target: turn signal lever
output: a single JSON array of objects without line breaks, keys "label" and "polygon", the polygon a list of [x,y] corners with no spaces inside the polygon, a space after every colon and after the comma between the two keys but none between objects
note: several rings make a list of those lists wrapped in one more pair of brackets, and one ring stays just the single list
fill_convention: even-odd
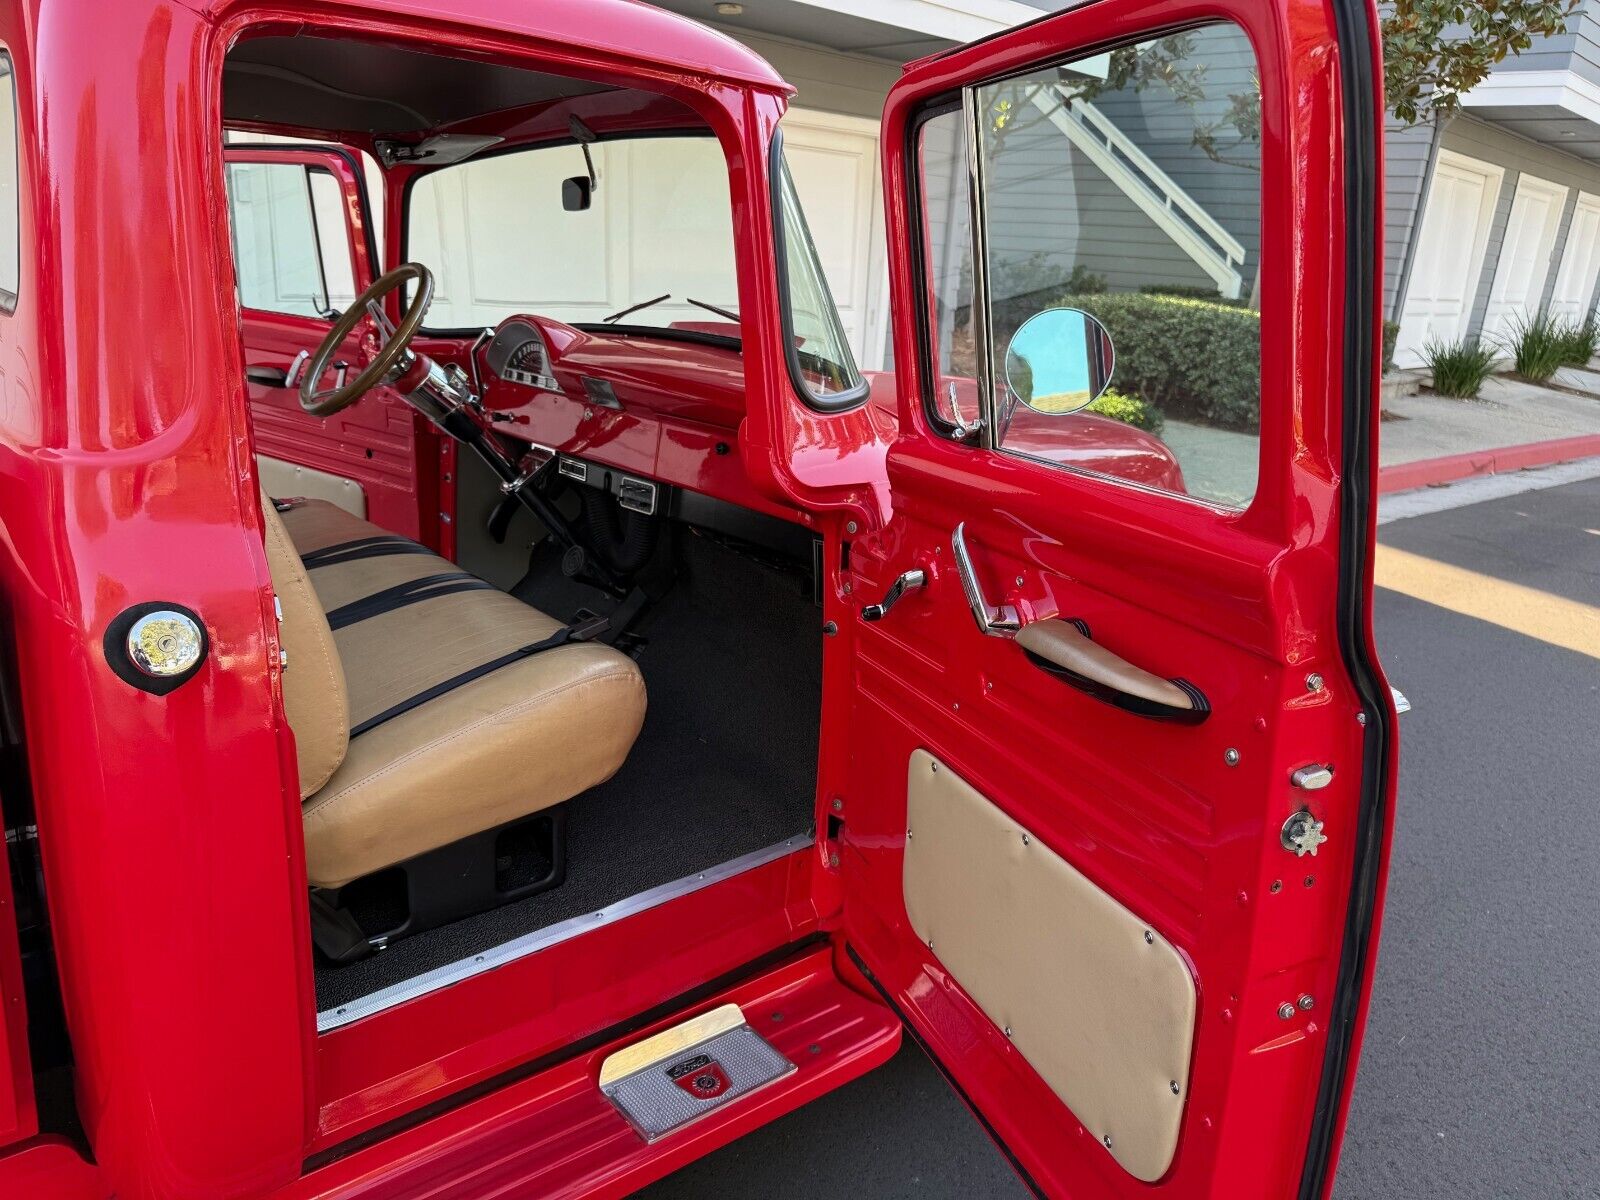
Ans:
[{"label": "turn signal lever", "polygon": [[928,581],[925,571],[921,569],[913,569],[905,572],[896,578],[881,602],[862,607],[861,619],[871,622],[880,620],[910,591],[924,587]]}]

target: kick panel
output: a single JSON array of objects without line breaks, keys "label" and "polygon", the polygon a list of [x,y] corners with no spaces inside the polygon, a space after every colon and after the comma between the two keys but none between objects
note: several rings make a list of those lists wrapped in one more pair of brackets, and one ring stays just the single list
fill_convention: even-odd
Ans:
[{"label": "kick panel", "polygon": [[1169,942],[926,751],[918,749],[909,759],[908,820],[903,882],[907,910],[915,933],[1084,1126],[1132,1176],[1147,1182],[1161,1178],[1172,1162],[1186,1099],[1197,1004],[1195,982],[1184,960]]}]

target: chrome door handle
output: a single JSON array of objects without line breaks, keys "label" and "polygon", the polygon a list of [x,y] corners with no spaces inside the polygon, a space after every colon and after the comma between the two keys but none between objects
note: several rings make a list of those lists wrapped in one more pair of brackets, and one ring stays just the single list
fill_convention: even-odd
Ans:
[{"label": "chrome door handle", "polygon": [[990,605],[985,598],[976,576],[964,537],[964,521],[952,531],[952,548],[957,572],[974,619],[980,631],[989,636],[1013,638],[1021,626],[1017,610],[1010,605],[998,606]]},{"label": "chrome door handle", "polygon": [[302,349],[295,356],[285,374],[283,387],[291,389],[298,388],[306,364],[310,357],[310,350]]},{"label": "chrome door handle", "polygon": [[871,622],[880,621],[909,591],[925,587],[927,580],[926,572],[921,569],[912,569],[899,575],[888,590],[883,600],[878,603],[864,606],[861,611],[862,620]]}]

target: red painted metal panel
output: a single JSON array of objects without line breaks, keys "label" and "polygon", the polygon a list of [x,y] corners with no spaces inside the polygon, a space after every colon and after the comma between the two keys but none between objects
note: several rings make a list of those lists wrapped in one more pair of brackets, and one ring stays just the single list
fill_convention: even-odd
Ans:
[{"label": "red painted metal panel", "polygon": [[[8,855],[0,848],[0,1147],[28,1138],[38,1131],[27,1031],[28,1024],[16,917]],[[0,830],[6,826],[0,819]]]},{"label": "red painted metal panel", "polygon": [[42,1139],[0,1158],[0,1195],[35,1200],[107,1200],[111,1193],[94,1168],[73,1148],[60,1141]]},{"label": "red painted metal panel", "polygon": [[322,1150],[521,1063],[547,1055],[738,968],[775,948],[811,934],[818,926],[810,895],[817,853],[811,848],[570,940],[486,974],[321,1036],[318,1040],[319,1131],[311,1149]]},{"label": "red painted metal panel", "polygon": [[[894,303],[905,314],[925,296],[904,251],[919,234],[906,204],[908,122],[921,103],[969,83],[1203,20],[1232,19],[1248,33],[1258,56],[1263,95],[1262,464],[1256,500],[1239,514],[950,443],[932,434],[921,406],[921,362],[910,322],[896,326],[902,436],[887,456],[893,518],[854,539],[839,612],[850,595],[877,595],[899,571],[922,566],[931,582],[876,625],[842,618],[839,645],[851,667],[830,677],[825,707],[848,710],[852,763],[827,781],[842,799],[841,867],[847,935],[976,1105],[1047,1193],[1102,1197],[1291,1195],[1299,1184],[1328,1038],[1322,1015],[1336,988],[1361,800],[1363,729],[1338,640],[1337,585],[1343,389],[1341,325],[1325,316],[1346,311],[1340,76],[1330,13],[1315,0],[1104,0],[924,62],[907,73],[888,103],[883,139]],[[1074,1117],[911,930],[902,895],[907,759],[928,748],[1112,896],[1161,930],[1191,963],[1200,997],[1192,1073],[1177,1157],[1156,1186],[1133,1180]],[[989,600],[1016,605],[1025,620],[1056,615],[1086,619],[1097,641],[1156,673],[1190,679],[1209,697],[1214,714],[1196,728],[1153,723],[1098,703],[1034,667],[1016,646],[978,633],[950,563],[950,531],[963,520]],[[1278,845],[1278,828],[1304,801],[1336,836],[1315,859],[1297,860]],[[1311,761],[1334,765],[1335,784],[1313,795],[1289,788],[1290,771]],[[1314,1006],[1281,1020],[1278,1006],[1305,994]]]},{"label": "red painted metal panel", "polygon": [[[103,1182],[128,1199],[227,1196],[278,1185],[298,1175],[307,1126],[312,1041],[310,965],[297,779],[275,674],[276,634],[249,453],[216,105],[221,46],[208,22],[183,5],[65,2],[6,7],[4,32],[20,63],[23,177],[21,353],[7,359],[6,403],[0,413],[0,574],[14,623],[29,759],[59,972],[76,1063],[77,1101]],[[164,698],[133,689],[111,670],[102,641],[109,622],[131,604],[168,599],[201,614],[211,651],[198,675]]]},{"label": "red painted metal panel", "polygon": [[[823,946],[680,1012],[450,1112],[313,1173],[281,1194],[283,1200],[356,1200],[357,1196],[402,1200],[447,1194],[453,1197],[621,1197],[888,1060],[900,1043],[900,1023],[884,1005],[843,985],[835,975],[831,949]],[[799,1068],[795,1073],[649,1145],[639,1137],[597,1089],[599,1067],[608,1054],[725,1002],[738,1004],[753,1027]]]}]

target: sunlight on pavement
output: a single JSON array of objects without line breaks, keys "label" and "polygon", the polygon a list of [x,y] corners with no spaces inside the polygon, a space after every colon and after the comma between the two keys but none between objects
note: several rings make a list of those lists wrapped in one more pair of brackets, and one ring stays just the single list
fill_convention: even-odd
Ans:
[{"label": "sunlight on pavement", "polygon": [[1376,548],[1375,571],[1376,585],[1550,644],[1600,659],[1600,608],[1379,544]]}]

